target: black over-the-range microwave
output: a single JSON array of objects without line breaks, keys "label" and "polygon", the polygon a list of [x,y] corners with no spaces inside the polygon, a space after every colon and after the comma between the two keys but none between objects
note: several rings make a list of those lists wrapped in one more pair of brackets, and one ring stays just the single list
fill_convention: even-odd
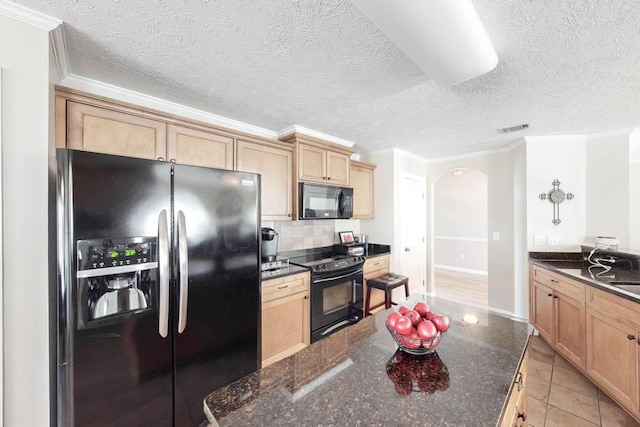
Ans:
[{"label": "black over-the-range microwave", "polygon": [[353,188],[331,186],[319,184],[299,183],[299,219],[305,220],[324,219],[347,219],[352,217],[353,213]]}]

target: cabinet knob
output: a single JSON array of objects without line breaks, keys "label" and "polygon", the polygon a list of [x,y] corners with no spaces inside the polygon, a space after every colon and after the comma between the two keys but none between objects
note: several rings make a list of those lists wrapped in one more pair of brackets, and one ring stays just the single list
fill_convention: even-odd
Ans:
[{"label": "cabinet knob", "polygon": [[553,298],[556,299],[559,297],[554,295]]},{"label": "cabinet knob", "polygon": [[630,334],[627,336],[628,340],[634,340],[637,338],[634,335]]},{"label": "cabinet knob", "polygon": [[165,161],[165,158],[163,157],[158,157],[157,160],[163,162]]},{"label": "cabinet knob", "polygon": [[526,413],[524,412],[520,413],[520,411],[517,416],[518,419],[522,419],[522,421],[526,421]]},{"label": "cabinet knob", "polygon": [[548,293],[548,297],[552,297],[553,295],[554,294]]},{"label": "cabinet knob", "polygon": [[327,177],[327,180],[331,180],[331,177]]},{"label": "cabinet knob", "polygon": [[327,180],[327,177],[326,176],[321,178],[324,180]]},{"label": "cabinet knob", "polygon": [[555,283],[559,283],[559,281],[554,279],[550,279],[551,282]]},{"label": "cabinet knob", "polygon": [[292,217],[292,214],[290,213],[286,215],[288,216],[286,217]]}]

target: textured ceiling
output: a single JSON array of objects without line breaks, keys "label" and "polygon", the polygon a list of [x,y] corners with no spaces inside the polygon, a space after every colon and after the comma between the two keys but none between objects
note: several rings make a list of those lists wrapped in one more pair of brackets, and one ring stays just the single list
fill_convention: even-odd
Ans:
[{"label": "textured ceiling", "polygon": [[[521,136],[595,133],[640,125],[640,6],[636,0],[477,0],[473,2],[497,52],[500,64],[490,73],[447,89],[433,83],[348,0],[274,0],[270,1],[160,0],[18,0],[14,2],[63,21],[71,73],[164,99],[275,131],[294,124],[355,142],[357,151],[368,152],[395,146],[428,159],[505,147]],[[496,129],[530,122],[529,130],[504,135]]]}]

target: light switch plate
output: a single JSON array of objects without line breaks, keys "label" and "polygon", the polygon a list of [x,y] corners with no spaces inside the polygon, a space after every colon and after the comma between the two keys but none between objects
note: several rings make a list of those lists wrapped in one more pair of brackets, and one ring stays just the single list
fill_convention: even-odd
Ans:
[{"label": "light switch plate", "polygon": [[500,236],[499,232],[493,232],[493,241],[498,241],[500,240]]},{"label": "light switch plate", "polygon": [[535,246],[539,246],[544,244],[544,236],[539,235],[535,235],[537,236],[534,236],[534,244]]},{"label": "light switch plate", "polygon": [[547,236],[547,245],[552,246],[559,245],[559,238],[558,236],[554,236],[551,235]]}]

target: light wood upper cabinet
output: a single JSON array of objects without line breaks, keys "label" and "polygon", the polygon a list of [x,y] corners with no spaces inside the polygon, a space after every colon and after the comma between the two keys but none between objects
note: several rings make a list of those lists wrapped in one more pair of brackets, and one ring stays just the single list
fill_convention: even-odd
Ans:
[{"label": "light wood upper cabinet", "polygon": [[67,105],[67,147],[72,149],[148,159],[166,158],[166,124],[163,122],[130,114],[70,101]]},{"label": "light wood upper cabinet", "polygon": [[339,186],[348,186],[350,175],[350,156],[345,154],[304,144],[298,144],[298,179],[301,181],[307,181]]},{"label": "light wood upper cabinet", "polygon": [[312,182],[340,186],[349,186],[350,180],[350,158],[354,151],[343,145],[336,144],[296,132],[281,138],[282,141],[292,143],[296,150],[295,158],[297,173],[296,177],[298,181]]},{"label": "light wood upper cabinet", "polygon": [[354,193],[354,199],[353,219],[374,219],[374,173],[376,166],[372,164],[355,161],[351,161],[350,172],[350,183]]},{"label": "light wood upper cabinet", "polygon": [[310,344],[310,336],[309,273],[305,272],[289,276],[268,280],[262,282],[262,308],[261,316],[262,368],[293,354],[306,347]]},{"label": "light wood upper cabinet", "polygon": [[261,190],[262,220],[291,220],[293,215],[293,175],[292,148],[272,146],[238,139],[236,145],[236,170],[261,174]]},{"label": "light wood upper cabinet", "polygon": [[177,163],[189,165],[232,170],[233,168],[233,138],[202,130],[170,124],[168,128],[167,151],[167,159],[175,159]]}]

